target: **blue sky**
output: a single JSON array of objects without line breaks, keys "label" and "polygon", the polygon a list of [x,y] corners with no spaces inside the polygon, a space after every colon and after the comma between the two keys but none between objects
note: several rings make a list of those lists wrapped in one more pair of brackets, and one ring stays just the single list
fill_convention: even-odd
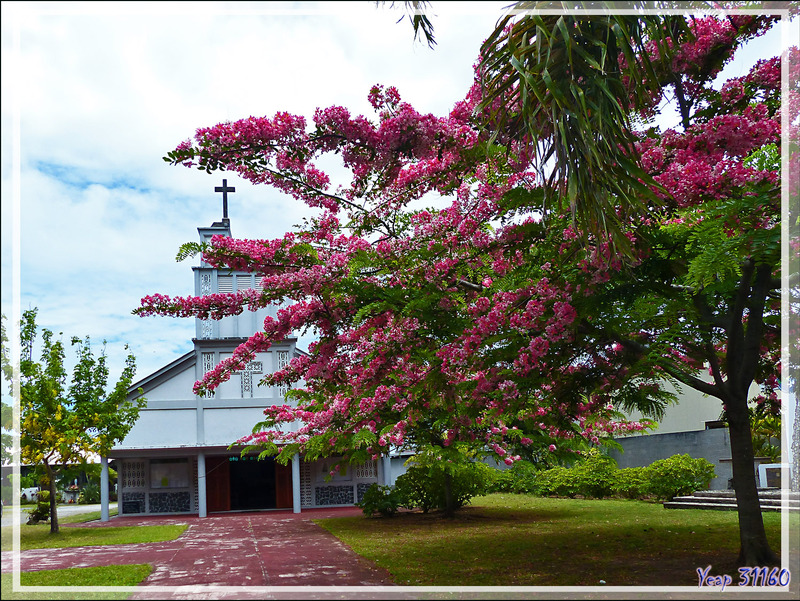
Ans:
[{"label": "blue sky", "polygon": [[[310,118],[315,108],[341,104],[355,114],[373,115],[366,95],[373,84],[393,85],[420,111],[443,115],[467,92],[479,47],[509,2],[432,2],[437,45],[433,50],[414,40],[411,26],[401,11],[369,2],[344,3],[232,2],[223,3],[3,2],[2,11],[2,313],[11,318],[17,293],[21,310],[38,306],[40,324],[68,337],[89,335],[97,347],[105,339],[112,369],[121,370],[127,342],[137,357],[138,377],[144,377],[192,348],[193,320],[132,316],[142,296],[154,293],[183,295],[193,293],[192,259],[178,264],[174,258],[181,243],[197,240],[197,229],[221,218],[221,198],[214,191],[224,177],[237,189],[228,201],[233,236],[247,238],[277,238],[308,214],[307,209],[272,189],[253,186],[232,174],[212,174],[167,165],[161,158],[201,126],[284,110]],[[780,53],[780,30],[756,41],[722,76],[742,76],[756,60]],[[19,240],[19,288],[14,279],[14,241]]]}]

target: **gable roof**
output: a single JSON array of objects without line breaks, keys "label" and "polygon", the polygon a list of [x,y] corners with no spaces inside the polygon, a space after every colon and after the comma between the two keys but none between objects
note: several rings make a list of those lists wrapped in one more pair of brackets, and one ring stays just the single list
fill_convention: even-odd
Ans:
[{"label": "gable roof", "polygon": [[194,366],[196,353],[192,350],[156,371],[131,385],[128,390],[128,396],[136,394],[139,388],[146,390],[151,389],[187,369]]}]

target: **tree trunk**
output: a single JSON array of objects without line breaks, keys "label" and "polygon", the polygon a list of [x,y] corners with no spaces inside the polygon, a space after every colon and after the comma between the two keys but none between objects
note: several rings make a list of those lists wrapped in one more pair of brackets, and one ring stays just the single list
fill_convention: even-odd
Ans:
[{"label": "tree trunk", "polygon": [[736,395],[736,398],[728,399],[726,405],[729,426],[734,488],[736,495],[740,537],[740,551],[738,562],[740,566],[761,567],[781,565],[778,559],[771,549],[767,541],[758,495],[755,476],[754,455],[746,396]]},{"label": "tree trunk", "polygon": [[444,477],[444,498],[445,502],[444,513],[445,517],[452,518],[455,514],[455,500],[453,495],[452,476],[450,472],[445,470]]},{"label": "tree trunk", "polygon": [[56,484],[56,480],[54,471],[49,463],[45,463],[45,466],[48,479],[50,514],[50,530],[51,534],[57,534],[59,530],[57,511]]}]

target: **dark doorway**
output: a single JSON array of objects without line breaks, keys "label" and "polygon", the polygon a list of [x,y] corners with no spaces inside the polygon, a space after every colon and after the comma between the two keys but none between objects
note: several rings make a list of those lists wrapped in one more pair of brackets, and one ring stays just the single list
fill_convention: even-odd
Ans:
[{"label": "dark doorway", "polygon": [[275,464],[272,459],[257,460],[253,457],[235,458],[239,461],[230,461],[231,510],[268,509],[276,507]]},{"label": "dark doorway", "polygon": [[272,509],[292,508],[293,503],[292,472],[291,465],[285,466],[276,463],[271,457],[259,461],[254,457],[226,456],[224,457],[208,457],[206,461],[207,493],[207,508],[209,512],[237,510]]}]

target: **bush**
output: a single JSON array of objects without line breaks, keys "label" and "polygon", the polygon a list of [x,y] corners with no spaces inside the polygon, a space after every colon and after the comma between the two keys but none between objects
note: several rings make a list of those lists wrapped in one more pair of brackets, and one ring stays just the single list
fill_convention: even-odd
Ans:
[{"label": "bush", "polygon": [[465,506],[473,497],[486,493],[487,483],[491,483],[495,478],[496,470],[483,463],[468,461],[464,463],[442,463],[427,465],[410,465],[406,472],[397,478],[395,486],[402,500],[401,505],[410,509],[419,508],[425,513],[432,509],[448,510],[446,496],[447,482],[449,478],[453,504],[452,510]]},{"label": "bush", "polygon": [[536,467],[531,463],[526,461],[516,461],[509,469],[503,470],[497,470],[495,477],[490,483],[487,483],[487,492],[528,493],[534,492],[535,488],[535,481],[538,471]]},{"label": "bush", "polygon": [[704,459],[696,459],[686,455],[677,455],[655,462],[647,467],[618,469],[613,459],[594,451],[571,467],[556,467],[537,473],[528,492],[541,496],[555,495],[573,498],[578,495],[595,498],[616,495],[632,499],[639,499],[651,495],[659,499],[669,499],[682,494],[688,494],[695,490],[708,488],[710,482],[715,476],[713,464]]},{"label": "bush", "polygon": [[419,466],[410,466],[407,471],[396,479],[395,486],[402,501],[402,506],[409,508],[421,508],[425,514],[431,509],[438,506],[438,488],[439,484],[431,468],[427,469]]},{"label": "bush", "polygon": [[601,454],[593,449],[586,457],[577,462],[570,468],[559,466],[540,472],[535,476],[531,493],[543,496],[553,495],[573,498],[579,494],[587,498],[602,498],[613,494],[618,470],[615,461],[609,457]]},{"label": "bush", "polygon": [[394,488],[389,486],[384,486],[376,484],[371,485],[365,492],[361,501],[356,504],[363,512],[366,516],[372,516],[377,513],[386,517],[392,516],[403,503],[400,492]]},{"label": "bush", "polygon": [[89,482],[85,485],[79,495],[77,500],[78,504],[96,504],[100,503],[100,487],[98,484]]},{"label": "bush", "polygon": [[677,496],[708,488],[710,482],[715,476],[714,465],[702,458],[692,458],[687,453],[656,461],[646,468],[648,481],[648,492],[657,498],[669,500]]},{"label": "bush", "polygon": [[42,521],[47,522],[50,518],[50,505],[49,503],[50,495],[49,491],[43,490],[44,491],[39,491],[37,499],[36,507],[28,513],[28,519],[26,523],[29,525],[37,524]]},{"label": "bush", "polygon": [[570,475],[577,493],[587,498],[602,498],[613,494],[618,469],[615,461],[611,458],[600,453],[596,449],[592,449],[586,457],[575,464],[570,470]]},{"label": "bush", "polygon": [[562,466],[557,466],[538,473],[534,483],[534,494],[541,496],[548,496],[553,495],[574,498],[578,492],[577,486],[570,469]]},{"label": "bush", "polygon": [[614,484],[614,492],[619,496],[630,499],[640,499],[648,495],[649,482],[647,468],[643,467],[621,468],[616,473],[616,480]]}]

